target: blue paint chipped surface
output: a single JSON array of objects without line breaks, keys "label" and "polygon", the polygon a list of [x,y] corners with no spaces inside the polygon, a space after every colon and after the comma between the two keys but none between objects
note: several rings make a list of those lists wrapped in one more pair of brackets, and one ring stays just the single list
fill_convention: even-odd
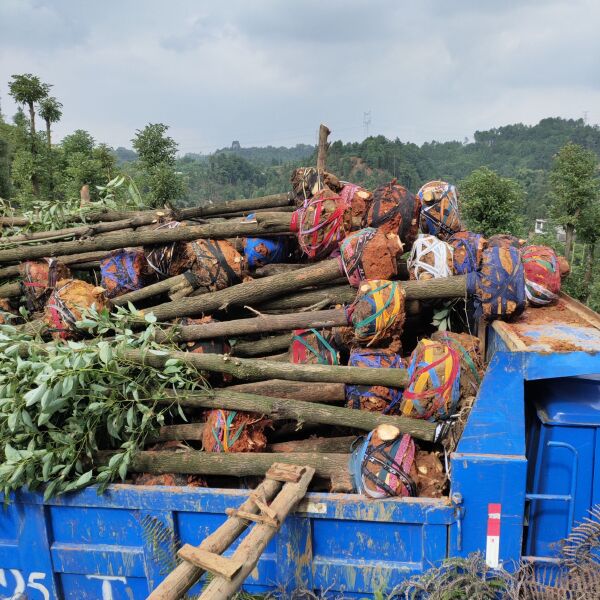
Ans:
[{"label": "blue paint chipped surface", "polygon": [[[530,381],[600,373],[600,356],[594,353],[600,346],[600,336],[594,326],[573,328],[560,322],[540,327],[525,323],[488,329],[488,350],[491,360],[457,451],[451,457],[451,496],[457,504],[445,499],[403,499],[376,501],[345,494],[308,494],[271,542],[245,586],[253,594],[283,586],[290,590],[299,584],[349,598],[369,596],[379,589],[389,590],[405,578],[420,573],[449,556],[463,556],[475,550],[485,552],[488,509],[490,503],[501,504],[501,532],[499,560],[507,568],[522,555],[528,469],[525,422],[526,387]],[[79,599],[143,599],[165,574],[165,567],[144,535],[143,518],[156,519],[183,543],[197,544],[225,520],[225,509],[239,505],[247,496],[247,491],[197,488],[171,488],[113,485],[100,497],[93,488],[44,503],[41,494],[24,492],[11,497],[11,502],[0,514],[0,599],[26,594],[28,600]],[[576,351],[549,352],[543,348],[548,339],[567,339],[587,347]],[[526,330],[530,338],[521,350],[510,345]],[[531,547],[542,551],[545,545],[532,542]],[[591,493],[595,502],[600,502],[600,491]]]}]

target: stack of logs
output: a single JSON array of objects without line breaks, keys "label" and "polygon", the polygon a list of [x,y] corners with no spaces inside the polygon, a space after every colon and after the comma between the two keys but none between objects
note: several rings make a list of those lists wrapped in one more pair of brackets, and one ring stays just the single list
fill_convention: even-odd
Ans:
[{"label": "stack of logs", "polygon": [[[466,276],[446,273],[444,277],[409,277],[406,259],[425,223],[420,214],[423,201],[393,181],[372,192],[342,181],[323,168],[328,130],[322,126],[317,168],[296,169],[292,176],[293,192],[177,210],[101,211],[85,215],[85,222],[60,230],[3,236],[0,251],[0,319],[16,321],[19,306],[25,306],[32,316],[21,328],[60,341],[82,335],[75,324],[87,307],[135,306],[164,324],[157,341],[178,344],[180,349],[163,356],[127,352],[128,361],[148,361],[160,369],[170,357],[193,364],[206,373],[211,388],[180,400],[188,421],[165,425],[137,456],[131,468],[132,481],[141,485],[248,485],[247,477],[262,476],[274,461],[315,467],[318,488],[371,494],[443,496],[445,489],[444,452],[455,448],[484,369],[478,339],[464,332],[435,336],[431,321],[434,308],[446,299],[457,299],[468,312]],[[393,484],[395,467],[410,478],[411,484]],[[353,451],[357,468],[349,461]]]}]

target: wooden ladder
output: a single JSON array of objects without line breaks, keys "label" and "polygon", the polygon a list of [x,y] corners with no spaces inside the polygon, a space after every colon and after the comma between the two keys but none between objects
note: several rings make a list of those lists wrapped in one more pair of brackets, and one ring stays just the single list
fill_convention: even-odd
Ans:
[{"label": "wooden ladder", "polygon": [[[229,599],[240,587],[254,568],[267,545],[277,532],[285,519],[304,496],[316,470],[311,467],[274,463],[267,472],[264,480],[238,509],[226,509],[228,519],[198,546],[186,544],[176,553],[183,560],[149,596],[147,600],[179,600],[207,571],[213,574],[213,578],[208,584],[199,598],[201,600]],[[251,523],[252,528],[230,558],[221,554],[233,543]]]}]

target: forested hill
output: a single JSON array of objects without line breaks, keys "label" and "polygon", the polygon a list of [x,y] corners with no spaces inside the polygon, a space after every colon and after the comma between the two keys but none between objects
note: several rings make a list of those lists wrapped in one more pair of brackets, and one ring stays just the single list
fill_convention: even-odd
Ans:
[{"label": "forested hill", "polygon": [[[394,177],[414,192],[426,181],[439,178],[457,183],[479,166],[488,166],[504,176],[515,178],[522,184],[527,194],[526,217],[530,222],[536,217],[545,216],[548,197],[548,173],[554,154],[569,140],[593,150],[600,156],[600,127],[585,124],[583,120],[548,118],[533,126],[518,124],[475,132],[473,142],[429,142],[420,146],[398,140],[389,140],[382,136],[370,137],[359,143],[332,142],[327,161],[328,169],[342,178],[372,188]],[[204,199],[230,198],[271,193],[288,189],[290,171],[295,165],[314,164],[314,146],[298,145],[294,148],[255,148],[223,149],[207,157],[188,155],[178,161],[178,166],[189,178],[188,202]]]}]

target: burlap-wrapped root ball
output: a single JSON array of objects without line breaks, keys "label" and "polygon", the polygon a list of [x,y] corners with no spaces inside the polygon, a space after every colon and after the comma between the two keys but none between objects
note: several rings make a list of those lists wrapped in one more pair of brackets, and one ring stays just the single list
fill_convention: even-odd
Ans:
[{"label": "burlap-wrapped root ball", "polygon": [[454,234],[447,242],[453,247],[453,270],[456,275],[460,275],[479,270],[483,253],[487,246],[487,240],[480,234],[467,231],[461,231]]},{"label": "burlap-wrapped root ball", "polygon": [[458,193],[454,185],[443,181],[435,180],[424,184],[416,194],[421,204],[420,223],[422,232],[436,236],[445,241],[462,229],[459,211]]},{"label": "burlap-wrapped root ball", "polygon": [[356,299],[348,310],[354,330],[355,338],[359,344],[373,345],[377,342],[390,341],[388,348],[394,351],[398,350],[400,346],[399,340],[405,318],[405,292],[398,281],[372,280],[361,283]]},{"label": "burlap-wrapped root ball", "polygon": [[410,417],[434,421],[450,417],[455,411],[460,392],[460,376],[461,372],[459,355],[455,349],[445,344],[427,339],[421,339],[417,345],[411,356],[408,370],[409,376],[409,383],[403,394],[401,404],[401,414]]},{"label": "burlap-wrapped root ball", "polygon": [[445,331],[439,331],[432,334],[431,339],[434,341],[443,343],[453,348],[458,354],[460,358],[460,392],[461,398],[465,398],[469,396],[476,396],[483,376],[484,364],[481,348],[481,342],[479,338],[465,333],[457,333]]},{"label": "burlap-wrapped root ball", "polygon": [[356,491],[372,498],[401,497],[415,496],[433,498],[443,497],[447,485],[447,477],[438,453],[425,451],[418,448],[412,438],[407,434],[402,435],[395,426],[381,425],[360,442],[353,452],[350,461],[350,469]]},{"label": "burlap-wrapped root ball", "polygon": [[453,247],[434,236],[421,234],[416,239],[414,243],[407,263],[410,279],[415,280],[424,280],[450,277],[453,273]]},{"label": "burlap-wrapped root ball", "polygon": [[367,190],[355,184],[343,182],[343,186],[340,192],[340,196],[343,200],[350,208],[352,226],[352,230],[357,230],[361,228],[372,201],[373,194]]},{"label": "burlap-wrapped root ball", "polygon": [[114,298],[127,293],[138,290],[145,286],[148,282],[151,275],[151,269],[147,261],[145,253],[139,250],[131,250],[121,249],[112,252],[100,262],[100,269],[102,281],[102,286],[106,291],[107,298]]},{"label": "burlap-wrapped root ball", "polygon": [[37,260],[25,261],[19,265],[19,270],[22,282],[22,286],[28,310],[32,312],[42,310],[49,296],[59,280],[71,278],[71,273],[68,267],[55,258],[44,258]]},{"label": "burlap-wrapped root ball", "polygon": [[[161,279],[167,278],[171,276],[172,266],[173,261],[179,257],[179,253],[182,249],[182,245],[177,242],[169,242],[165,244],[158,244],[144,247],[143,249],[149,266],[156,274]],[[169,221],[158,224],[152,228],[156,231],[167,229],[173,229],[184,225],[177,221]]]},{"label": "burlap-wrapped root ball", "polygon": [[483,252],[480,271],[467,274],[467,293],[474,297],[475,315],[478,318],[482,316],[488,320],[498,319],[508,321],[516,318],[522,314],[526,304],[524,277],[524,272],[519,250],[512,247],[489,247]]},{"label": "burlap-wrapped root ball", "polygon": [[380,187],[375,190],[363,223],[364,226],[381,229],[385,233],[398,234],[406,250],[410,248],[418,234],[420,205],[418,199],[404,187],[396,183],[395,178],[390,183]]},{"label": "burlap-wrapped root ball", "polygon": [[397,262],[402,252],[403,248],[398,235],[371,228],[364,228],[347,236],[340,245],[340,259],[349,282],[354,287],[358,287],[361,281],[373,279],[391,279],[397,275]]},{"label": "burlap-wrapped root ball", "polygon": [[547,246],[531,245],[522,249],[521,256],[524,271],[526,296],[531,306],[543,306],[555,303],[558,299],[561,287],[561,276],[558,258],[553,249]]},{"label": "burlap-wrapped root ball", "polygon": [[339,352],[337,348],[332,333],[324,330],[320,331],[314,329],[298,329],[293,331],[293,335],[290,347],[289,355],[290,361],[294,364],[310,364],[339,365]]},{"label": "burlap-wrapped root ball", "polygon": [[296,206],[300,207],[304,206],[307,202],[321,191],[326,188],[335,193],[339,193],[343,186],[336,176],[328,172],[324,172],[319,175],[316,168],[312,167],[301,167],[294,170],[290,179],[295,196]]},{"label": "burlap-wrapped root ball", "polygon": [[208,412],[202,438],[202,444],[204,452],[260,452],[264,450],[267,444],[267,439],[264,431],[272,422],[260,415],[246,412],[215,409]]},{"label": "burlap-wrapped root ball", "polygon": [[[400,400],[402,395],[402,389],[382,386],[354,385],[347,384],[345,388],[346,406],[349,408],[381,413],[392,413],[394,408]],[[406,366],[400,355],[387,349],[357,349],[351,352],[349,359],[348,366],[367,368],[405,368]]]},{"label": "burlap-wrapped root ball", "polygon": [[497,234],[489,237],[487,243],[488,248],[510,248],[521,249],[526,241],[513,235],[509,234]]},{"label": "burlap-wrapped root ball", "polygon": [[353,452],[350,461],[350,469],[356,491],[369,497],[379,499],[389,497],[414,497],[418,495],[417,485],[414,479],[415,469],[415,443],[411,436],[407,434],[401,435],[398,429],[392,426],[380,426],[361,440]]},{"label": "burlap-wrapped root ball", "polygon": [[[286,256],[287,248],[286,238],[283,235],[270,238],[244,238],[242,244],[246,264],[249,269],[253,269],[274,263],[280,263],[284,261]],[[247,222],[255,219],[255,214],[253,213],[244,218]]]},{"label": "burlap-wrapped root ball", "polygon": [[59,280],[47,303],[45,313],[45,320],[54,338],[68,339],[77,337],[79,332],[75,323],[81,319],[84,311],[94,307],[98,310],[102,310],[106,305],[106,299],[103,287],[94,286],[83,281],[72,279]]},{"label": "burlap-wrapped root ball", "polygon": [[194,286],[205,291],[217,291],[241,283],[244,266],[244,258],[231,243],[226,240],[199,239],[189,242],[182,243],[177,258],[172,261],[169,275],[174,276],[189,270],[195,279]]},{"label": "burlap-wrapped root ball", "polygon": [[342,198],[328,190],[323,190],[307,202],[305,206],[297,210],[293,215],[291,225],[291,230],[296,232],[299,245],[304,254],[311,260],[317,260],[325,257],[338,248],[340,242],[351,229],[351,221],[349,208]]}]

